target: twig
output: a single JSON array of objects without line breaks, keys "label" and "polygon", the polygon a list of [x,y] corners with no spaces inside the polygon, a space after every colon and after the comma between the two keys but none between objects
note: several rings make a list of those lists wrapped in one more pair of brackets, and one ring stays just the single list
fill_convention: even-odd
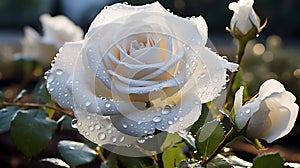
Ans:
[{"label": "twig", "polygon": [[[239,41],[238,45],[238,49],[236,57],[236,63],[239,65],[241,65],[241,62],[245,51],[245,47],[246,47],[248,41]],[[227,103],[226,106],[228,105],[228,100],[231,94],[231,92],[234,93],[235,91],[233,90],[233,86],[237,73],[238,72],[233,72],[231,75],[231,76],[228,88],[228,92],[226,96],[226,100],[225,102]]]},{"label": "twig", "polygon": [[67,115],[71,117],[74,117],[74,115],[72,111],[66,110],[61,108],[57,106],[53,106],[48,104],[29,103],[13,102],[2,102],[4,103],[0,103],[0,108],[3,108],[7,106],[18,106],[26,108],[43,108],[52,109],[58,112],[60,112]]}]

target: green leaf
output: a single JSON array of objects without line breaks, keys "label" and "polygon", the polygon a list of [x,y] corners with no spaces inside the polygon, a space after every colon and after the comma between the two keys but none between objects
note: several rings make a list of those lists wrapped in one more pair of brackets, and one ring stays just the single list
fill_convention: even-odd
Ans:
[{"label": "green leaf", "polygon": [[49,93],[47,89],[47,85],[45,80],[43,80],[37,84],[34,89],[34,95],[36,99],[42,102],[47,103],[51,103],[53,102]]},{"label": "green leaf", "polygon": [[14,100],[14,102],[17,102],[22,99],[27,92],[26,89],[22,89],[19,93]]},{"label": "green leaf", "polygon": [[177,134],[167,133],[167,135],[165,139],[163,144],[161,146],[161,150],[164,151],[166,149],[171,148],[169,147],[173,146],[178,143],[182,141],[182,138]]},{"label": "green leaf", "polygon": [[44,158],[46,159],[42,159],[39,161],[47,162],[51,163],[57,166],[62,167],[70,168],[70,166],[60,159],[58,158]]},{"label": "green leaf", "polygon": [[104,168],[106,167],[115,168],[121,167],[132,168],[141,168],[139,167],[148,168],[152,168],[156,167],[156,166],[152,158],[150,157],[131,157],[120,155],[114,153],[110,153],[110,154],[107,160],[103,165]]},{"label": "green leaf", "polygon": [[284,166],[284,162],[283,160],[277,152],[276,154],[272,154],[262,155],[255,158],[253,164],[253,168],[263,168],[267,167],[278,168],[283,168]]},{"label": "green leaf", "polygon": [[231,168],[232,166],[224,160],[221,158],[214,158],[216,159],[211,159],[213,160],[209,161],[206,167],[209,168]]},{"label": "green leaf", "polygon": [[101,164],[100,168],[118,168],[118,160],[117,162],[118,157],[117,157],[118,155],[114,153],[110,153],[110,154],[105,162]]},{"label": "green leaf", "polygon": [[202,127],[199,129],[196,135],[195,141],[197,150],[203,157],[205,159],[211,156],[215,151],[218,147],[220,143],[224,140],[225,137],[223,127],[221,123],[218,119],[216,119],[212,121],[207,123]]},{"label": "green leaf", "polygon": [[187,158],[186,157],[183,152],[182,149],[177,147],[172,147],[174,148],[171,148],[163,152],[163,157],[162,155],[163,160],[164,168],[170,168],[177,167],[175,166],[183,160]]},{"label": "green leaf", "polygon": [[195,122],[190,130],[190,132],[194,135],[196,134],[200,127],[201,127],[206,123],[213,120],[213,117],[206,104],[203,104],[202,107],[201,115],[200,115],[199,119]]},{"label": "green leaf", "polygon": [[32,109],[25,111],[19,110],[16,114],[11,124],[11,136],[12,140],[16,146],[26,157],[30,158],[35,155],[41,152],[49,143],[52,138],[57,126],[55,121],[47,119],[47,113],[41,110],[37,109]]},{"label": "green leaf", "polygon": [[89,163],[95,159],[97,155],[97,152],[89,147],[83,143],[79,142],[64,140],[60,141],[59,140],[58,147],[59,151],[61,155],[66,162],[73,167]]},{"label": "green leaf", "polygon": [[8,132],[10,129],[11,125],[11,121],[19,108],[20,107],[10,106],[12,107],[8,107],[6,108],[0,109],[0,134],[3,133]]},{"label": "green leaf", "polygon": [[4,101],[4,95],[2,91],[0,91],[0,103],[3,103]]},{"label": "green leaf", "polygon": [[[39,101],[43,103],[52,104],[54,104],[54,102],[53,102],[49,93],[46,86],[46,82],[47,81],[43,80],[41,81],[35,86],[34,90],[34,94],[33,94],[35,98]],[[49,114],[49,118],[52,118],[55,112],[56,111],[52,109],[48,109],[48,107],[45,111]]]}]

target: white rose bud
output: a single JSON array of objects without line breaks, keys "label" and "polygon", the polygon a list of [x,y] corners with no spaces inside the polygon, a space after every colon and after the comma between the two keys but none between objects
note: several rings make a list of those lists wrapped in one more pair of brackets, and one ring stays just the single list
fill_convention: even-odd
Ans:
[{"label": "white rose bud", "polygon": [[238,2],[234,2],[230,3],[228,8],[234,12],[234,13],[231,19],[229,32],[236,38],[240,40],[248,41],[256,37],[257,34],[262,31],[262,30],[265,26],[267,22],[265,22],[263,26],[260,27],[260,19],[257,15],[252,7],[254,2],[254,0],[239,0]]},{"label": "white rose bud", "polygon": [[271,78],[262,84],[259,90],[258,97],[252,101],[242,106],[243,94],[243,86],[236,92],[234,104],[235,117],[235,121],[238,131],[245,130],[245,135],[249,138],[256,138],[263,139],[270,143],[277,139],[282,137],[289,133],[293,127],[297,117],[299,108],[295,102],[296,100],[295,96],[291,93],[285,90],[284,86],[279,82]]},{"label": "white rose bud", "polygon": [[201,113],[201,104],[215,99],[226,85],[226,70],[236,71],[238,65],[229,62],[210,50],[205,46],[207,39],[207,26],[204,19],[200,17],[189,19],[185,19],[172,14],[157,2],[141,6],[132,6],[124,4],[116,4],[107,7],[100,12],[92,23],[84,39],[78,42],[66,43],[58,55],[51,69],[46,75],[48,89],[53,99],[62,107],[73,110],[78,121],[77,128],[81,134],[90,140],[98,144],[126,145],[135,143],[140,137],[153,134],[157,130],[175,133],[189,127],[197,120]]},{"label": "white rose bud", "polygon": [[24,27],[24,37],[21,42],[22,46],[22,52],[15,55],[16,58],[23,58],[32,59],[40,62],[43,66],[48,67],[50,66],[50,63],[59,49],[65,42],[69,42],[81,40],[83,37],[83,32],[80,27],[77,26],[71,21],[66,17],[61,15],[52,17],[48,14],[44,14],[40,16],[40,21],[41,21],[44,33],[41,37],[33,28],[29,27]]}]

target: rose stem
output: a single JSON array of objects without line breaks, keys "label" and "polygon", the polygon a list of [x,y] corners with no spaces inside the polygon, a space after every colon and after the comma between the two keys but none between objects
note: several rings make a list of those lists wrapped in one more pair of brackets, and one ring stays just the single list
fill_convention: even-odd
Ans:
[{"label": "rose stem", "polygon": [[211,160],[218,154],[220,150],[222,150],[225,145],[230,142],[236,137],[237,137],[238,133],[234,128],[233,126],[226,135],[222,142],[219,145],[212,155],[203,161],[204,166],[205,165]]},{"label": "rose stem", "polygon": [[[236,63],[239,65],[241,65],[241,63],[245,50],[246,46],[248,41],[246,41],[238,40],[238,48],[236,58]],[[235,92],[232,87],[233,87],[234,82],[238,71],[231,73],[231,75],[230,82],[228,88],[228,92],[226,96],[226,100],[225,102],[227,103],[225,107],[228,105],[228,100],[232,92],[232,94]],[[240,67],[239,68],[240,70]]]},{"label": "rose stem", "polygon": [[74,117],[74,115],[72,111],[66,110],[63,109],[57,106],[53,106],[48,104],[29,103],[10,102],[2,102],[4,103],[0,103],[0,108],[3,108],[7,106],[18,106],[26,108],[43,108],[52,109],[58,112],[60,112],[71,117]]}]

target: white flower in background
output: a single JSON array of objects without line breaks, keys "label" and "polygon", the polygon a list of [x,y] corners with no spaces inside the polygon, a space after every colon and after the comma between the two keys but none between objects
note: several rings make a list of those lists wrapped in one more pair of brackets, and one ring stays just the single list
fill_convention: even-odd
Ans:
[{"label": "white flower in background", "polygon": [[246,34],[255,26],[256,29],[259,30],[259,24],[260,26],[259,20],[253,8],[252,8],[254,1],[255,0],[240,0],[237,2],[233,2],[229,4],[229,9],[233,11],[234,11],[234,13],[231,19],[230,27],[234,32],[235,28],[236,28],[245,35]]},{"label": "white flower in background", "polygon": [[47,14],[44,14],[40,16],[40,21],[41,21],[44,33],[42,40],[43,42],[55,45],[58,49],[66,42],[70,42],[75,41],[82,40],[83,36],[83,32],[81,28],[77,26],[70,20],[66,17],[62,15],[60,15],[53,17]]},{"label": "white flower in background", "polygon": [[80,27],[76,26],[74,23],[64,16],[58,16],[52,17],[48,14],[44,14],[40,16],[40,20],[42,24],[44,35],[40,36],[33,28],[29,27],[24,27],[24,37],[21,42],[22,46],[22,52],[16,55],[17,58],[28,58],[36,60],[42,64],[46,67],[50,66],[50,63],[59,49],[66,42],[77,41],[83,39],[83,32]]},{"label": "white flower in background", "polygon": [[293,94],[285,90],[284,86],[279,82],[271,78],[262,84],[259,90],[258,97],[252,101],[242,106],[243,96],[243,86],[236,92],[234,104],[235,118],[235,122],[238,129],[241,130],[246,126],[245,135],[250,138],[256,138],[263,139],[270,143],[277,139],[282,137],[289,133],[293,127],[297,117],[299,108],[297,104],[293,102],[297,101]]},{"label": "white flower in background", "polygon": [[156,2],[151,4],[140,6],[132,6],[124,4],[115,4],[104,9],[100,12],[92,23],[86,35],[84,40],[65,44],[56,59],[50,71],[46,74],[48,89],[53,99],[63,108],[72,109],[78,121],[77,128],[81,134],[90,140],[98,144],[106,144],[125,145],[135,143],[139,137],[151,134],[158,130],[174,133],[191,126],[198,118],[201,113],[201,103],[209,102],[217,97],[226,84],[226,69],[233,71],[237,70],[238,65],[229,62],[205,47],[207,39],[207,25],[202,17],[193,18],[189,20],[173,15]]}]

